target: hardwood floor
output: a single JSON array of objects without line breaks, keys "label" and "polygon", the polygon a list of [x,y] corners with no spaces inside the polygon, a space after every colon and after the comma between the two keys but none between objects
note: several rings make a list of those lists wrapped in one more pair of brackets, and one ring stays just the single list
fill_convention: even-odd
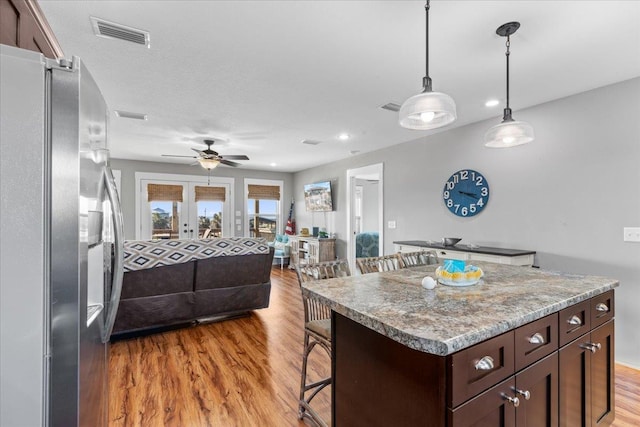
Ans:
[{"label": "hardwood floor", "polygon": [[[303,426],[308,425],[297,419],[297,406],[303,338],[303,313],[299,287],[294,272],[273,267],[271,301],[269,309],[258,310],[247,317],[216,323],[206,324],[112,343],[110,357],[110,382],[109,425],[113,427],[139,426],[143,427],[162,426],[197,427],[204,426],[227,427],[259,427]],[[615,427],[634,427],[640,425],[640,371],[617,364],[616,369],[616,416]],[[330,372],[330,359],[321,351],[314,351],[309,366],[311,375],[318,380]],[[330,421],[330,386],[314,398],[314,406],[326,420]]]}]

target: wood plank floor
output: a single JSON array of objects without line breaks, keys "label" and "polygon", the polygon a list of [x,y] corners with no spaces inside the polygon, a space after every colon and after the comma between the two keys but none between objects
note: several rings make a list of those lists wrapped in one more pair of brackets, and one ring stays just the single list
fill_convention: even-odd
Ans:
[{"label": "wood plank floor", "polygon": [[[308,425],[297,419],[297,410],[303,335],[303,313],[298,283],[292,271],[273,268],[272,273],[271,307],[252,313],[249,317],[176,330],[112,343],[110,357],[110,398],[109,409],[110,427],[145,427],[162,426],[197,427],[204,426],[227,427],[259,427],[303,426]],[[615,427],[635,427],[640,425],[640,371],[617,364],[616,369],[616,416]],[[320,351],[313,350],[316,354],[310,359],[310,375],[318,379],[330,372],[330,359]],[[315,406],[326,419],[330,420],[330,387],[314,399]]]}]

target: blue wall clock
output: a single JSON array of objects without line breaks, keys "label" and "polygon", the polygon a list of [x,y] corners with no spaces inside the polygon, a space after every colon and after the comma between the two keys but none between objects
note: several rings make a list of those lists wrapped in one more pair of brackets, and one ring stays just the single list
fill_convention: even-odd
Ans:
[{"label": "blue wall clock", "polygon": [[489,199],[489,187],[488,182],[482,174],[476,171],[469,169],[463,169],[454,173],[447,181],[444,186],[443,193],[443,201],[450,212],[461,217],[470,217],[478,214],[484,209]]}]

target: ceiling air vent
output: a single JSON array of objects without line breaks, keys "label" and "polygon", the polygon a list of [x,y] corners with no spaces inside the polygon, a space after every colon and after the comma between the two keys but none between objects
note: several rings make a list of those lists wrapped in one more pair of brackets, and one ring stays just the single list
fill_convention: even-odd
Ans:
[{"label": "ceiling air vent", "polygon": [[123,118],[133,119],[140,120],[147,120],[147,114],[138,113],[122,111],[120,110],[115,110],[114,112],[118,117]]},{"label": "ceiling air vent", "polygon": [[94,17],[90,18],[94,32],[98,36],[114,39],[118,39],[150,47],[150,36],[149,32],[130,27]]},{"label": "ceiling air vent", "polygon": [[391,111],[397,112],[400,110],[401,106],[395,103],[391,102],[381,106],[380,108],[383,109]]}]

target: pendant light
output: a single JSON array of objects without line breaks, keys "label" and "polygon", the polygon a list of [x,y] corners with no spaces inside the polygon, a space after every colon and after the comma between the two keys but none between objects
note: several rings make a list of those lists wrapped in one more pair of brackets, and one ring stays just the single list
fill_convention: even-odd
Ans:
[{"label": "pendant light", "polygon": [[506,46],[506,107],[503,114],[503,121],[499,124],[494,126],[487,131],[485,135],[485,146],[492,148],[506,148],[528,143],[534,140],[534,132],[532,126],[528,123],[521,121],[517,121],[512,118],[512,111],[509,104],[509,67],[510,45],[510,35],[514,34],[520,26],[520,22],[510,22],[500,26],[495,32],[502,37],[507,37]]},{"label": "pendant light", "polygon": [[432,81],[429,75],[429,17],[430,1],[427,0],[425,7],[426,19],[426,74],[423,80],[423,90],[422,92],[407,99],[402,105],[399,111],[399,124],[405,128],[417,130],[425,130],[438,128],[452,123],[457,117],[455,103],[451,97],[443,93],[432,91]]}]

